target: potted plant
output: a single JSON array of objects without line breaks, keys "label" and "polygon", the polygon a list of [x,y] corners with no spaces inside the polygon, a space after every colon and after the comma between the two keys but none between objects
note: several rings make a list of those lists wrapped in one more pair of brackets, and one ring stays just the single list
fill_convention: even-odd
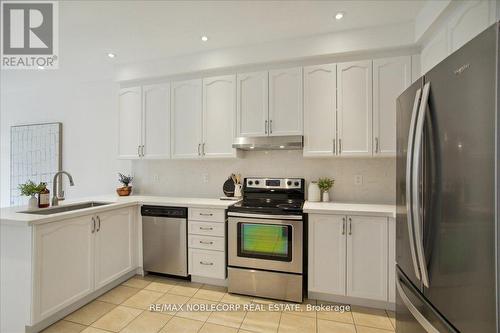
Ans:
[{"label": "potted plant", "polygon": [[320,178],[318,181],[318,186],[320,189],[322,193],[322,201],[324,202],[328,202],[329,200],[329,190],[333,187],[334,183],[334,179],[326,177],[324,178]]},{"label": "potted plant", "polygon": [[118,173],[119,177],[119,181],[123,186],[116,189],[118,190],[116,190],[119,196],[128,196],[131,194],[132,188],[129,184],[132,182],[133,178],[131,175],[125,175],[121,173]]},{"label": "potted plant", "polygon": [[28,207],[29,209],[33,209],[37,208],[38,204],[38,200],[37,200],[36,196],[45,186],[41,184],[37,185],[33,182],[33,181],[29,180],[27,182],[23,184],[19,184],[18,188],[21,194],[21,195],[31,197],[28,201]]}]

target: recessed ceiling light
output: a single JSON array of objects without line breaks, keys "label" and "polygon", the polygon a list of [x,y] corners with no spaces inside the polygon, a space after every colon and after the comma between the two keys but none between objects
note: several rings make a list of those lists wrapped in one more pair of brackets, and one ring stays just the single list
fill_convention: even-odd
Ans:
[{"label": "recessed ceiling light", "polygon": [[201,40],[204,42],[208,41],[208,36],[205,35],[201,37]]},{"label": "recessed ceiling light", "polygon": [[286,147],[283,145],[278,146],[282,149],[284,149]]},{"label": "recessed ceiling light", "polygon": [[38,69],[43,70],[44,68],[44,66],[38,66]]},{"label": "recessed ceiling light", "polygon": [[107,56],[112,59],[116,57],[116,54],[112,53],[108,53]]},{"label": "recessed ceiling light", "polygon": [[338,20],[342,19],[344,17],[344,13],[343,12],[339,12],[335,15],[335,19]]}]

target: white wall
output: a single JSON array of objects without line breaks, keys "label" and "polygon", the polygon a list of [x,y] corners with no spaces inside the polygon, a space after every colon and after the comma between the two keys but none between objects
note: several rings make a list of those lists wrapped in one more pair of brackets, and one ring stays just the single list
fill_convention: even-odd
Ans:
[{"label": "white wall", "polygon": [[[134,182],[135,194],[145,194],[196,197],[194,196],[218,197],[223,195],[222,188],[223,183],[231,173],[241,173],[243,177],[250,176],[285,177],[302,177],[306,179],[307,183],[320,177],[331,177],[335,179],[335,184],[331,196],[334,201],[349,202],[361,202],[395,204],[395,159],[391,158],[370,159],[348,158],[337,159],[331,158],[314,159],[302,157],[302,151],[271,151],[269,152],[245,152],[243,158],[231,160],[203,160],[133,161],[132,170],[136,178]],[[354,175],[363,175],[363,185],[354,185]],[[208,182],[203,181],[208,174]]]}]

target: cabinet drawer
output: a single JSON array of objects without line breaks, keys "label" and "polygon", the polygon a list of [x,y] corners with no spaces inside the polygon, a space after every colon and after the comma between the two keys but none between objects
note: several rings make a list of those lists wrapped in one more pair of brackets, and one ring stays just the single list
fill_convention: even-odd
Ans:
[{"label": "cabinet drawer", "polygon": [[197,249],[189,249],[189,274],[204,277],[212,278],[225,279],[226,275],[225,253],[223,252],[214,251]]},{"label": "cabinet drawer", "polygon": [[194,221],[188,221],[188,230],[189,234],[203,235],[214,236],[219,236],[224,237],[225,233],[225,223],[204,222]]},{"label": "cabinet drawer", "polygon": [[225,222],[225,210],[223,209],[213,209],[195,208],[191,208],[188,210],[189,214],[189,219],[191,220],[204,221],[217,222],[221,222],[221,223]]},{"label": "cabinet drawer", "polygon": [[191,248],[204,249],[220,251],[224,251],[225,247],[225,237],[200,236],[202,235],[188,235],[188,247]]}]

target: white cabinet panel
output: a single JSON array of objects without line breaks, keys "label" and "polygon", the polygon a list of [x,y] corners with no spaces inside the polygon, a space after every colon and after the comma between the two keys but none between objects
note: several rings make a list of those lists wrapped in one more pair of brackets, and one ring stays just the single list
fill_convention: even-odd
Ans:
[{"label": "white cabinet panel", "polygon": [[203,145],[202,149],[204,157],[236,157],[236,150],[231,147],[235,136],[236,114],[236,75],[225,75],[227,76],[213,77],[203,79]]},{"label": "white cabinet panel", "polygon": [[243,73],[237,74],[237,136],[260,136],[267,135],[268,129],[268,71],[261,71],[263,72]]},{"label": "white cabinet panel", "polygon": [[388,254],[388,299],[390,303],[395,303],[396,293],[396,226],[394,218],[388,218],[388,241],[389,245]]},{"label": "white cabinet panel", "polygon": [[226,219],[225,216],[225,209],[198,208],[190,208],[188,211],[190,221],[192,220],[210,222],[219,222],[224,223]]},{"label": "white cabinet panel", "polygon": [[308,287],[309,291],[327,293],[341,295],[345,295],[346,261],[346,233],[345,216],[337,215],[329,215],[309,214],[309,278]]},{"label": "white cabinet panel", "polygon": [[143,87],[143,119],[142,124],[144,152],[144,158],[149,159],[168,159],[170,156],[170,84],[158,84]]},{"label": "white cabinet panel", "polygon": [[375,156],[395,156],[396,152],[396,98],[411,84],[411,58],[408,56],[373,60],[373,151]]},{"label": "white cabinet panel", "polygon": [[94,235],[92,231],[91,216],[83,216],[62,221],[34,226],[34,275],[33,322],[37,322],[64,308],[93,291],[94,287]]},{"label": "white cabinet panel", "polygon": [[421,71],[423,75],[441,61],[447,57],[448,53],[448,44],[447,39],[446,30],[442,30],[441,32],[437,33],[429,43],[422,49],[421,56]]},{"label": "white cabinet panel", "polygon": [[348,216],[347,254],[347,296],[364,298],[384,301],[388,301],[388,223],[386,217]]},{"label": "white cabinet panel", "polygon": [[360,61],[358,62],[342,63],[337,65],[338,99],[337,125],[339,140],[339,153],[343,156],[372,156],[372,61]]},{"label": "white cabinet panel", "polygon": [[298,67],[297,68],[281,69],[269,71],[269,135],[273,136],[292,135],[303,135],[303,105],[302,68]]},{"label": "white cabinet panel", "polygon": [[120,89],[119,96],[119,158],[128,159],[135,159],[140,157],[139,153],[141,142],[142,95],[141,87],[131,87],[131,88]]},{"label": "white cabinet panel", "polygon": [[192,80],[175,82],[172,83],[171,98],[171,121],[172,143],[172,158],[195,158],[201,156],[202,133],[202,83],[201,79],[196,79]]},{"label": "white cabinet panel", "polygon": [[95,234],[96,238],[95,245],[95,285],[96,289],[101,287],[130,271],[133,267],[132,239],[134,226],[132,212],[128,207],[124,209],[116,210],[101,213],[96,216],[96,229]]},{"label": "white cabinet panel", "polygon": [[203,277],[221,279],[226,279],[226,269],[225,254],[224,252],[204,250],[198,249],[189,249],[189,274]]},{"label": "white cabinet panel", "polygon": [[328,64],[324,65],[310,66],[304,68],[304,141],[303,156],[332,156],[335,154],[336,138],[336,64]]}]

